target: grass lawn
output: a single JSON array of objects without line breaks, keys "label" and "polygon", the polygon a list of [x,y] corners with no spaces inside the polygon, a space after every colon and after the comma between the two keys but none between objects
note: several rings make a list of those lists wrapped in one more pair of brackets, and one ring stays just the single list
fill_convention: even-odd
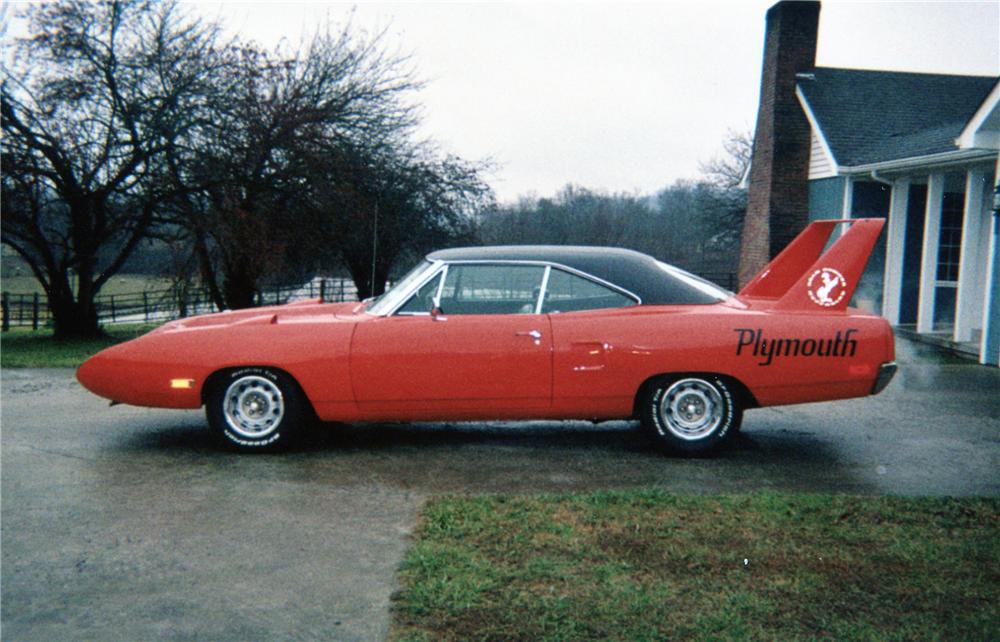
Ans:
[{"label": "grass lawn", "polygon": [[793,639],[903,640],[918,639],[977,640],[1000,639],[1000,500],[830,496],[769,494],[725,497],[678,497],[653,491],[535,498],[497,496],[432,500],[425,509],[417,535],[400,571],[403,588],[394,599],[391,640],[536,640]]},{"label": "grass lawn", "polygon": [[32,331],[27,329],[13,328],[8,332],[0,334],[0,367],[8,368],[17,367],[77,367],[90,356],[106,347],[138,336],[154,328],[157,324],[137,324],[105,327],[108,337],[100,339],[87,340],[57,341],[53,339],[51,330]]}]

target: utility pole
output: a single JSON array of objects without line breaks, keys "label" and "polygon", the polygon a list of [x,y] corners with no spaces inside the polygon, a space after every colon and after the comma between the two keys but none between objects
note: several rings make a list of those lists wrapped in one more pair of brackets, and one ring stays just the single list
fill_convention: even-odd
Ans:
[{"label": "utility pole", "polygon": [[370,285],[370,296],[374,296],[374,287],[376,267],[377,242],[378,226],[378,219],[379,207],[378,198],[376,197],[375,201],[372,246],[372,263]]}]

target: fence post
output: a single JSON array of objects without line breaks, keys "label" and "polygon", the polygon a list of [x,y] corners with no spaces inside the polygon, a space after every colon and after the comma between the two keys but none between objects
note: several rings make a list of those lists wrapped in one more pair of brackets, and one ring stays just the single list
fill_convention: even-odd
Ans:
[{"label": "fence post", "polygon": [[34,294],[33,292],[32,311],[32,330],[38,330],[39,324],[39,295],[36,291]]},{"label": "fence post", "polygon": [[320,280],[320,287],[319,298],[321,303],[325,302],[326,281],[325,277]]},{"label": "fence post", "polygon": [[111,319],[113,324],[116,320],[116,314],[115,299],[114,295],[110,295],[110,299]]},{"label": "fence post", "polygon": [[8,332],[10,329],[10,320],[9,316],[10,312],[9,305],[9,295],[5,290],[0,296],[0,312],[2,312],[2,332]]},{"label": "fence post", "polygon": [[142,295],[143,301],[144,321],[149,322],[149,314],[148,299],[147,292],[143,291]]}]

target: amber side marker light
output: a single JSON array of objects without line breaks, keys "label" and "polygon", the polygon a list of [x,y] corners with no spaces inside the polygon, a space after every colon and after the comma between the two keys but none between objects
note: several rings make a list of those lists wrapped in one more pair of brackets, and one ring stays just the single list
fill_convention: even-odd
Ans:
[{"label": "amber side marker light", "polygon": [[171,389],[192,389],[195,383],[193,379],[170,379],[170,385]]}]

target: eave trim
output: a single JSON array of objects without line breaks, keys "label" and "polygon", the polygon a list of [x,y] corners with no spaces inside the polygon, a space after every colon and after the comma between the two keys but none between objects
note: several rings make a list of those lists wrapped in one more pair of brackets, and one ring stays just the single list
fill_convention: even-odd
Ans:
[{"label": "eave trim", "polygon": [[939,153],[854,166],[843,166],[839,168],[839,175],[869,174],[873,171],[889,172],[924,167],[932,167],[972,161],[987,160],[995,160],[997,156],[997,150],[975,148],[973,149],[963,149]]},{"label": "eave trim", "polygon": [[996,110],[1000,101],[1000,79],[997,80],[989,94],[970,119],[956,140],[957,146],[962,149],[974,148],[975,144],[975,138],[977,133],[991,113]]},{"label": "eave trim", "polygon": [[821,127],[799,84],[796,84],[795,94],[800,104],[813,131],[816,135],[822,149],[830,162],[832,171],[836,174],[840,174],[840,167],[825,136]]}]

